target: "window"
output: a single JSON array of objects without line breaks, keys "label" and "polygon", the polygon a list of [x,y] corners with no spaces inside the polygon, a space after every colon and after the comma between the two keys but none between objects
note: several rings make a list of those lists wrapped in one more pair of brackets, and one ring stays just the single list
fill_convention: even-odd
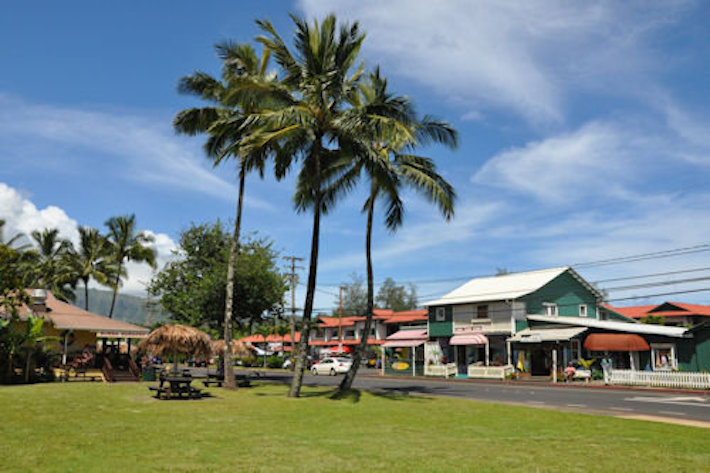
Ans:
[{"label": "window", "polygon": [[445,308],[443,307],[437,307],[435,310],[435,320],[438,322],[442,322],[446,320]]},{"label": "window", "polygon": [[546,316],[550,316],[554,317],[558,316],[558,308],[557,304],[553,303],[543,303],[544,313]]},{"label": "window", "polygon": [[659,371],[675,369],[677,368],[677,361],[675,355],[675,344],[651,344],[651,363],[652,361],[654,371],[659,370]]},{"label": "window", "polygon": [[582,317],[587,317],[587,306],[586,304],[582,304],[580,305],[579,306],[579,316]]},{"label": "window", "polygon": [[581,340],[574,339],[570,341],[571,355],[571,361],[575,361],[579,360],[581,356],[580,341]]},{"label": "window", "polygon": [[488,305],[478,305],[477,308],[477,318],[480,319],[487,319],[489,318],[488,309]]}]

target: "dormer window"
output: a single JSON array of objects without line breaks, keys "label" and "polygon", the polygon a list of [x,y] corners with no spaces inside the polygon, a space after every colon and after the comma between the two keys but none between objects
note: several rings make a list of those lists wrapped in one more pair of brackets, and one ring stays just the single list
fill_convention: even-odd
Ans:
[{"label": "dormer window", "polygon": [[557,317],[559,315],[558,312],[558,308],[557,304],[553,303],[543,303],[544,314],[547,316],[553,317]]}]

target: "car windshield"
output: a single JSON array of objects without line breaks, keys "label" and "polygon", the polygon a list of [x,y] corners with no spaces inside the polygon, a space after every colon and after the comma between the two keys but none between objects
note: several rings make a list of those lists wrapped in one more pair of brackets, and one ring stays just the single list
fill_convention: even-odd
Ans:
[{"label": "car windshield", "polygon": [[352,361],[348,358],[338,358],[337,361],[341,363],[349,363]]}]

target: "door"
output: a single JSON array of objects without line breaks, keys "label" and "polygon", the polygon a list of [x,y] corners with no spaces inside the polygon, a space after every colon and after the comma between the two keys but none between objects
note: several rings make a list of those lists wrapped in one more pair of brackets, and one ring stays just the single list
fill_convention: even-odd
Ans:
[{"label": "door", "polygon": [[456,347],[457,355],[457,370],[458,374],[466,375],[468,371],[467,366],[467,360],[466,345],[459,345]]}]

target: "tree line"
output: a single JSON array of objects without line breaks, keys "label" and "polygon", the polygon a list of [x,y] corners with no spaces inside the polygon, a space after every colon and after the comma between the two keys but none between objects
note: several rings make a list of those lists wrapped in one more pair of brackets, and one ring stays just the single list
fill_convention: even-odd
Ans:
[{"label": "tree line", "polygon": [[[383,206],[385,227],[394,232],[403,222],[405,207],[402,195],[404,189],[413,189],[433,203],[447,220],[454,216],[455,189],[438,173],[432,158],[414,154],[418,146],[436,143],[455,149],[458,132],[448,123],[416,112],[411,100],[392,92],[378,66],[367,72],[359,54],[366,36],[357,23],[338,23],[334,15],[310,23],[292,15],[295,30],[290,46],[267,19],[256,21],[262,33],[253,40],[262,50],[258,53],[253,44],[225,41],[215,46],[222,64],[221,77],[198,71],[179,80],[179,92],[204,99],[210,105],[183,110],[174,118],[174,127],[178,132],[190,135],[206,134],[205,152],[215,166],[229,160],[236,162],[239,180],[235,221],[227,266],[223,330],[227,349],[225,353],[225,386],[234,389],[231,346],[232,323],[239,308],[235,296],[235,267],[241,250],[240,239],[243,200],[247,174],[254,171],[263,176],[267,161],[272,163],[276,179],[281,180],[292,170],[297,176],[293,202],[296,212],[312,212],[312,227],[308,275],[302,322],[302,335],[297,350],[294,376],[288,396],[299,397],[306,363],[308,336],[311,327],[320,242],[321,217],[335,209],[339,200],[363,183],[367,190],[362,210],[366,215],[366,239],[365,243],[367,290],[365,333],[370,331],[374,301],[372,254],[372,232],[376,202]],[[366,347],[366,336],[355,351],[352,367],[339,387],[341,395],[350,389]]]},{"label": "tree line", "polygon": [[77,289],[83,285],[84,297],[84,309],[89,310],[89,285],[92,280],[112,290],[113,294],[108,316],[112,318],[119,288],[127,277],[126,263],[130,261],[156,266],[157,251],[150,245],[155,239],[145,232],[136,230],[135,214],[111,217],[105,223],[107,233],[103,234],[97,229],[85,226],[79,226],[79,240],[76,246],[69,240],[60,236],[57,228],[47,228],[30,232],[30,243],[21,244],[26,235],[18,234],[5,241],[3,234],[6,221],[0,220],[0,245],[9,257],[0,263],[0,274],[17,274],[17,279],[8,290],[35,288],[50,290],[60,301],[75,302]]}]

